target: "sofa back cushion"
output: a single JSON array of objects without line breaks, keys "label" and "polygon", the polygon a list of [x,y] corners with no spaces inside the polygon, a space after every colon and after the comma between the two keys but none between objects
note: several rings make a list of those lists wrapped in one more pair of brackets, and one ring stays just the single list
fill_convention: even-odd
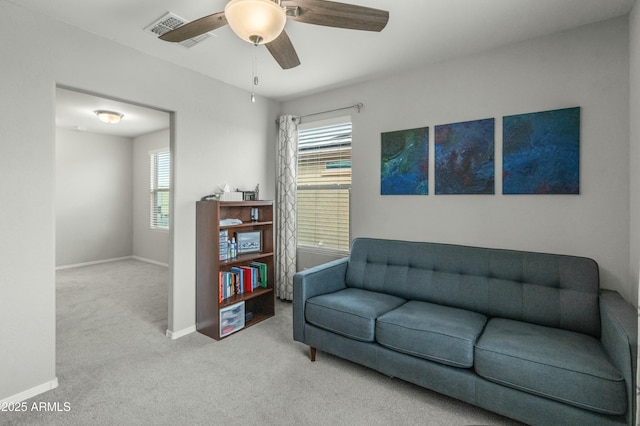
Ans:
[{"label": "sofa back cushion", "polygon": [[353,241],[346,278],[347,286],[386,293],[411,300],[418,300],[475,311],[491,317],[499,317],[570,330],[587,334],[600,338],[600,320],[598,300],[599,288],[599,275],[597,262],[583,257],[421,242],[414,242],[365,238],[359,238]]}]

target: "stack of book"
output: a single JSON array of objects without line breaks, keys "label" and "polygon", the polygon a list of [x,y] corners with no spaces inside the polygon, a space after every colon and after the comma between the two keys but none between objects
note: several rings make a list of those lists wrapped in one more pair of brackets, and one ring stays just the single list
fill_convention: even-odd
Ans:
[{"label": "stack of book", "polygon": [[267,264],[259,262],[251,262],[248,266],[229,267],[229,271],[220,271],[219,276],[219,301],[222,302],[223,300],[232,296],[254,291],[258,287],[267,288]]},{"label": "stack of book", "polygon": [[230,258],[229,245],[229,241],[228,230],[220,230],[219,241],[219,260],[226,260]]}]

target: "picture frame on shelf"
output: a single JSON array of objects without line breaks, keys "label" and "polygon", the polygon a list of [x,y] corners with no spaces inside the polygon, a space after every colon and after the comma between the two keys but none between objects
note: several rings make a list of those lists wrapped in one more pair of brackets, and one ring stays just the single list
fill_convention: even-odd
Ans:
[{"label": "picture frame on shelf", "polygon": [[262,248],[262,236],[261,231],[251,231],[247,232],[236,232],[237,253],[240,254],[261,252]]},{"label": "picture frame on shelf", "polygon": [[242,191],[244,201],[254,201],[258,199],[257,193],[254,191]]},{"label": "picture frame on shelf", "polygon": [[243,201],[256,201],[260,199],[259,196],[259,184],[257,184],[254,190],[250,191],[248,191],[237,189],[237,191],[242,192],[242,197]]}]

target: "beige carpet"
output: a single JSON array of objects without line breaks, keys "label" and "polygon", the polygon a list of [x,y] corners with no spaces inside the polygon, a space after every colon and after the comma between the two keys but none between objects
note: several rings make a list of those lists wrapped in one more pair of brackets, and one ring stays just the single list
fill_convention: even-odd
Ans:
[{"label": "beige carpet", "polygon": [[[57,366],[58,388],[26,401],[30,409],[25,413],[0,413],[0,424],[21,425],[399,425],[515,425],[515,422],[321,352],[316,363],[309,362],[307,347],[292,340],[291,303],[280,301],[276,302],[276,317],[217,342],[197,332],[174,341],[165,337],[167,310],[167,288],[168,272],[166,268],[133,260],[128,260],[61,271],[57,272]],[[59,411],[31,411],[34,403],[38,406],[58,407]]]}]

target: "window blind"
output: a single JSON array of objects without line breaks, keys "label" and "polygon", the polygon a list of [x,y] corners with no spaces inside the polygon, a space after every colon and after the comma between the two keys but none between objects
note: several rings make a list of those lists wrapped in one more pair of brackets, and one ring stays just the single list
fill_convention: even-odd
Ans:
[{"label": "window blind", "polygon": [[298,245],[348,251],[350,246],[350,222],[351,156],[352,126],[350,122],[326,126],[310,128],[300,130],[298,136],[297,212],[298,238]]},{"label": "window blind", "polygon": [[149,152],[150,162],[150,229],[169,229],[169,210],[170,188],[170,151]]}]

